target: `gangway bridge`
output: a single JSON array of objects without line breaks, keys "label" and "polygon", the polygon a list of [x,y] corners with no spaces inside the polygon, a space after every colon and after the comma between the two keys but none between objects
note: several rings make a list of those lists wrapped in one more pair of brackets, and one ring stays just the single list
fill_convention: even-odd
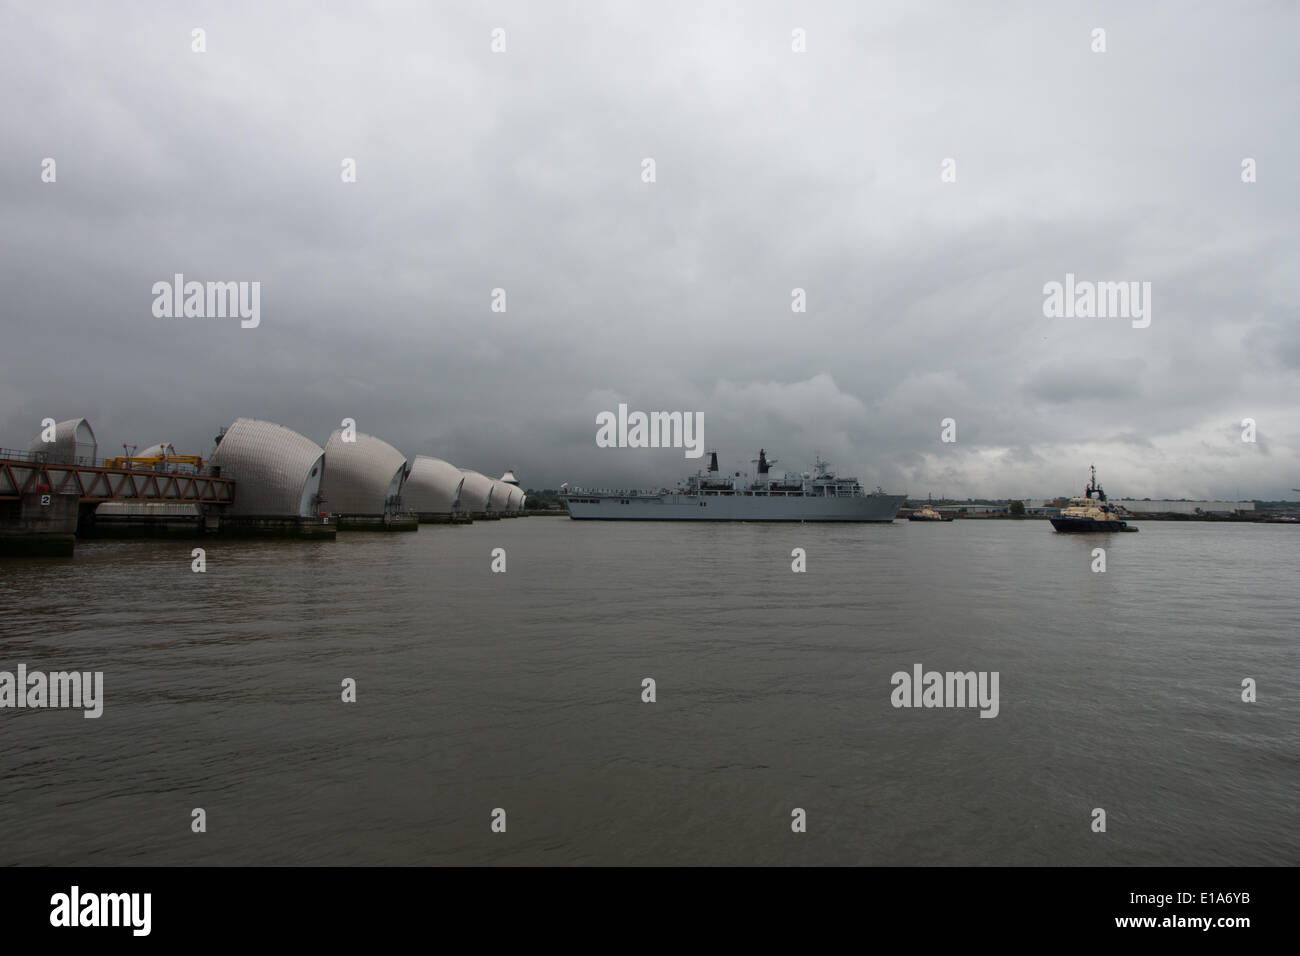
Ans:
[{"label": "gangway bridge", "polygon": [[112,501],[164,502],[208,505],[220,507],[229,505],[234,501],[235,483],[234,479],[206,474],[190,463],[166,462],[149,467],[117,467],[119,460],[80,458],[59,459],[57,455],[0,448],[0,501],[20,501],[29,494],[77,496],[80,504],[96,504]]}]

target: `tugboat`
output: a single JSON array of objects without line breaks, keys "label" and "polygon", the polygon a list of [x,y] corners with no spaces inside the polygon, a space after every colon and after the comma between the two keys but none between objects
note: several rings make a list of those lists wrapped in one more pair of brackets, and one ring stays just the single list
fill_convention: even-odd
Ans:
[{"label": "tugboat", "polygon": [[1069,504],[1059,516],[1050,518],[1052,525],[1057,532],[1135,532],[1139,531],[1120,518],[1117,509],[1108,503],[1104,490],[1096,483],[1095,466],[1091,466],[1091,480],[1085,491],[1085,496],[1071,498]]},{"label": "tugboat", "polygon": [[953,520],[952,516],[945,516],[934,508],[931,502],[927,499],[927,504],[921,508],[912,512],[908,517],[908,521],[927,522],[940,522]]}]

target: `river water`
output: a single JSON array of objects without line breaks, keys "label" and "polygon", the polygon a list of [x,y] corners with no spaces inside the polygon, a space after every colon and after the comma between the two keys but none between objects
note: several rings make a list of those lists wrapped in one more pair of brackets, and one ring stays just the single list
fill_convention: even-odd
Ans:
[{"label": "river water", "polygon": [[[942,524],[818,525],[584,523],[537,517],[395,534],[343,533],[336,542],[79,542],[74,559],[0,560],[0,671],[103,671],[104,715],[86,720],[78,710],[0,709],[0,864],[1300,864],[1300,590],[1300,536],[1289,526],[1141,522],[1141,533],[1105,537],[1056,535],[1045,521],[968,520]],[[894,707],[892,674],[924,670],[998,672],[998,716],[982,719],[978,707]],[[206,572],[190,570],[195,544],[206,547]],[[792,572],[792,549],[805,549],[807,572]],[[1106,548],[1106,572],[1092,572],[1094,547]],[[341,701],[344,678],[356,681],[356,703]],[[506,573],[491,571],[494,548],[505,549]],[[193,809],[204,808],[207,832],[192,832]],[[1242,702],[1244,679],[1257,682],[1257,701]],[[795,808],[803,810],[807,832],[792,832]],[[643,702],[644,679],[654,679],[655,702]],[[495,809],[504,810],[505,832],[492,831]],[[1105,810],[1105,832],[1094,832],[1095,809]]]}]

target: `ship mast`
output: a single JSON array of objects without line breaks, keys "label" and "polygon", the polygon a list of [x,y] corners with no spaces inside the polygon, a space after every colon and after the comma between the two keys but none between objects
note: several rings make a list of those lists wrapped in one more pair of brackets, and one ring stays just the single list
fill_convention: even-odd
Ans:
[{"label": "ship mast", "polygon": [[1090,482],[1085,492],[1086,497],[1090,499],[1093,497],[1093,493],[1096,492],[1098,499],[1103,502],[1107,500],[1103,489],[1097,484],[1095,474],[1095,464],[1090,467]]}]

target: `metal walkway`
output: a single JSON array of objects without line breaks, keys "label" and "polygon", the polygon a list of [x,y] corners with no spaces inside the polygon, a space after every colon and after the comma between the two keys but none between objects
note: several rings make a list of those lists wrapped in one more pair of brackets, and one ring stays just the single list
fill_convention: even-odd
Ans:
[{"label": "metal walkway", "polygon": [[234,499],[235,480],[200,474],[173,465],[166,470],[135,470],[109,467],[101,460],[79,459],[72,463],[46,461],[42,454],[0,448],[0,501],[17,500],[28,493],[76,494],[84,504],[111,501],[160,501],[228,506]]}]

